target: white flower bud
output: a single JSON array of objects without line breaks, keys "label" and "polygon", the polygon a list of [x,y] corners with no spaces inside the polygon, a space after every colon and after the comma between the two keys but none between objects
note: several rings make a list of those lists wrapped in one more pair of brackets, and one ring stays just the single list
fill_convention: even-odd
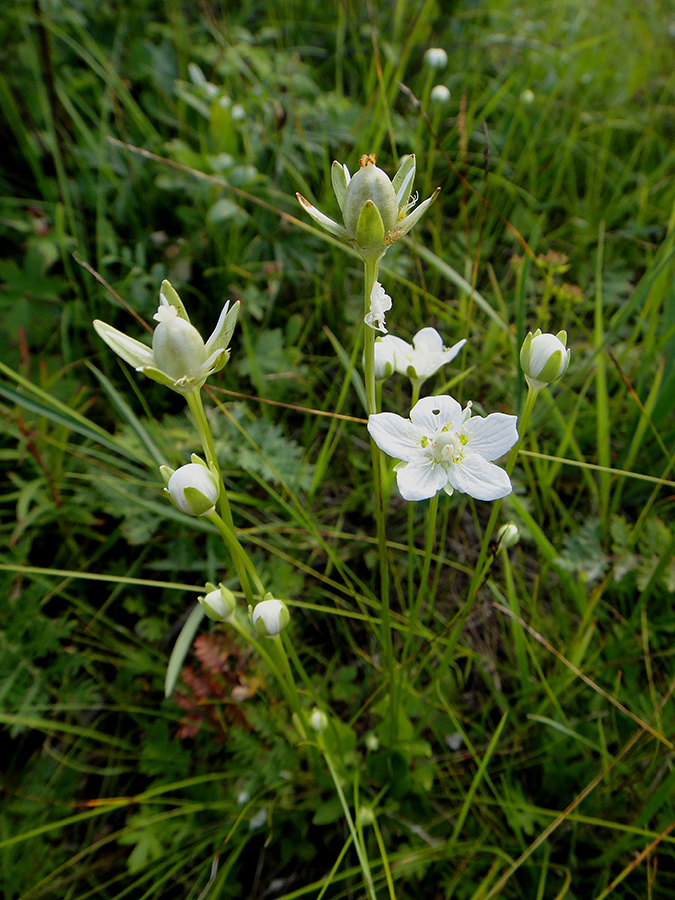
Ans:
[{"label": "white flower bud", "polygon": [[444,84],[437,84],[432,89],[430,95],[431,101],[440,104],[447,103],[451,97],[451,92]]},{"label": "white flower bud", "polygon": [[570,352],[566,347],[567,332],[562,331],[555,335],[547,333],[543,334],[538,328],[534,334],[529,333],[523,343],[520,354],[521,366],[530,387],[537,390],[558,380],[565,372],[569,364]]},{"label": "white flower bud", "polygon": [[223,622],[230,618],[236,606],[236,600],[234,594],[222,584],[217,587],[211,584],[207,584],[208,593],[204,596],[197,597],[199,602],[208,618],[216,621]]},{"label": "white flower bud", "polygon": [[448,57],[446,51],[441,48],[429,48],[424,55],[424,61],[431,69],[442,69],[446,67],[448,62]]},{"label": "white flower bud", "polygon": [[188,514],[198,516],[203,515],[213,510],[217,501],[219,492],[217,480],[210,470],[204,465],[197,463],[191,463],[181,467],[174,472],[168,480],[167,489],[173,500],[179,509]]},{"label": "white flower bud", "polygon": [[506,549],[518,543],[520,535],[520,532],[518,528],[514,523],[510,522],[502,526],[497,533],[496,537],[497,543],[500,549]]},{"label": "white flower bud", "polygon": [[286,626],[290,619],[289,611],[285,604],[270,594],[266,594],[264,599],[255,606],[252,611],[252,623],[257,635],[272,637],[278,635]]},{"label": "white flower bud", "polygon": [[320,733],[324,731],[328,724],[328,719],[325,713],[317,707],[315,707],[310,716],[310,723],[314,730]]},{"label": "white flower bud", "polygon": [[376,380],[382,380],[388,377],[395,371],[396,363],[395,353],[396,351],[396,345],[389,341],[377,339],[374,345],[374,374]]}]

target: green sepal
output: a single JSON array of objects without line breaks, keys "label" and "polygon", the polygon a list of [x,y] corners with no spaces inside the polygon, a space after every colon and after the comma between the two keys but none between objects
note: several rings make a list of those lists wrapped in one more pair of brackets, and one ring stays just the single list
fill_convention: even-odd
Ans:
[{"label": "green sepal", "polygon": [[156,367],[145,365],[137,368],[137,371],[141,372],[154,381],[179,392],[182,392],[174,379]]},{"label": "green sepal", "polygon": [[557,380],[561,375],[561,366],[563,358],[563,351],[556,349],[551,355],[542,369],[536,376],[536,380],[545,384],[550,384]]},{"label": "green sepal", "polygon": [[531,345],[534,336],[532,332],[529,332],[525,338],[521,347],[520,354],[520,361],[521,367],[525,373],[529,368]]},{"label": "green sepal", "polygon": [[333,161],[331,169],[331,182],[341,212],[343,208],[344,199],[347,189],[348,184],[344,168],[338,161]]},{"label": "green sepal", "polygon": [[183,494],[193,516],[200,516],[214,509],[214,502],[195,487],[188,486],[183,489]]},{"label": "green sepal", "polygon": [[384,249],[383,245],[385,232],[383,221],[379,209],[373,200],[367,200],[362,207],[359,217],[356,230],[356,242],[359,249],[365,251],[382,253]]},{"label": "green sepal", "polygon": [[392,180],[392,186],[397,196],[399,209],[407,203],[414,180],[416,168],[416,159],[414,154],[410,154],[403,157],[398,170]]},{"label": "green sepal", "polygon": [[159,467],[161,475],[165,484],[165,487],[168,486],[168,483],[175,470],[168,466],[164,465]]},{"label": "green sepal", "polygon": [[240,301],[236,301],[232,308],[228,310],[224,316],[222,314],[213,332],[205,344],[206,357],[208,358],[215,350],[222,349],[227,349],[233,333],[239,313],[240,305]]},{"label": "green sepal", "polygon": [[132,338],[115,328],[99,320],[95,320],[93,324],[97,333],[112,350],[125,361],[136,368],[151,364],[154,358],[152,349],[144,344]]},{"label": "green sepal", "polygon": [[562,331],[558,332],[556,336],[566,348],[567,344],[567,334],[566,330],[560,330]]},{"label": "green sepal", "polygon": [[165,279],[162,282],[160,289],[160,296],[164,297],[169,305],[176,308],[178,316],[190,323],[190,320],[186,310],[178,294],[169,281]]}]

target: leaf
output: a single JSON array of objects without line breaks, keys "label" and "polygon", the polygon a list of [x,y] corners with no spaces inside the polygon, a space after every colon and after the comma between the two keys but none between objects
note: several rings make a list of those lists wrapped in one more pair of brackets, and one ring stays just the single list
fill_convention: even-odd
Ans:
[{"label": "leaf", "polygon": [[181,670],[186,656],[202,619],[205,615],[201,605],[196,604],[183,626],[175,644],[168,663],[165,681],[165,697],[170,698]]}]

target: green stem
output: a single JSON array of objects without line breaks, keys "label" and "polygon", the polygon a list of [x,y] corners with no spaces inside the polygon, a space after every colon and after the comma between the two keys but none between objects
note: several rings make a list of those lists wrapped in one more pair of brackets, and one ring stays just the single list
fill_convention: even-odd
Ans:
[{"label": "green stem", "polygon": [[239,542],[233,530],[232,531],[214,509],[213,511],[202,516],[216,526],[229,551],[247,603],[253,606],[254,600],[248,576],[249,572],[261,596],[265,595],[265,589],[250,559]]},{"label": "green stem", "polygon": [[431,498],[427,514],[427,524],[425,548],[425,553],[422,572],[415,602],[411,612],[406,631],[406,637],[403,654],[403,660],[407,659],[411,644],[413,640],[422,603],[427,592],[429,574],[436,529],[437,516],[439,499],[439,491]]},{"label": "green stem", "polygon": [[281,666],[279,662],[279,653],[276,645],[272,643],[270,646],[275,648],[269,653],[262,641],[260,641],[245,628],[241,625],[236,616],[232,616],[228,621],[248,644],[259,653],[276,679],[289,706],[295,712],[300,712],[299,700],[293,679],[285,676],[283,670],[286,660],[282,650]]}]

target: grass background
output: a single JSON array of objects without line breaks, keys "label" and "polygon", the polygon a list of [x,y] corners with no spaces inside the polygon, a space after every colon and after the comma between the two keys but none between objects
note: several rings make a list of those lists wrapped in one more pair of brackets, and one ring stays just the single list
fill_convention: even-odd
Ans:
[{"label": "grass background", "polygon": [[[675,425],[674,153],[675,21],[670,4],[501,2],[287,3],[16,1],[0,13],[1,194],[0,203],[0,403],[3,463],[0,634],[0,720],[3,728],[0,876],[6,898],[360,897],[362,877],[328,779],[291,740],[292,722],[263,666],[226,632],[202,628],[174,697],[162,700],[165,668],[174,640],[205,581],[228,578],[216,534],[170,509],[161,496],[157,465],[185,463],[196,442],[179,400],[117,362],[90,327],[96,316],[141,338],[144,329],[81,263],[88,263],[146,323],[153,317],[160,279],[169,277],[208,334],[225,299],[243,300],[230,364],[212,383],[213,427],[240,533],[263,575],[291,605],[294,641],[317,688],[345,723],[333,739],[349,797],[375,810],[367,838],[380,894],[442,898],[671,898],[674,890],[672,648],[675,577],[672,472]],[[331,216],[339,213],[329,183],[333,158],[355,167],[362,152],[373,152],[391,176],[402,153],[417,153],[419,197],[443,190],[421,226],[387,253],[381,279],[394,300],[389,327],[403,338],[432,323],[450,344],[467,336],[467,349],[432,385],[484,410],[516,412],[524,400],[516,353],[527,329],[568,330],[573,361],[560,386],[540,396],[504,514],[522,527],[522,542],[495,563],[466,624],[459,619],[487,508],[459,495],[442,503],[432,598],[406,670],[405,725],[396,754],[371,749],[382,717],[382,687],[371,619],[379,612],[367,443],[362,418],[358,373],[362,278],[358,263],[309,224],[293,197],[298,190]],[[393,488],[389,516],[398,652],[424,546],[424,504],[408,510]],[[409,386],[396,378],[384,384],[384,408],[408,414]],[[428,47],[444,47],[449,66],[433,72],[423,61]],[[436,82],[452,91],[447,105],[429,100]],[[519,611],[529,629],[501,610]]]}]

